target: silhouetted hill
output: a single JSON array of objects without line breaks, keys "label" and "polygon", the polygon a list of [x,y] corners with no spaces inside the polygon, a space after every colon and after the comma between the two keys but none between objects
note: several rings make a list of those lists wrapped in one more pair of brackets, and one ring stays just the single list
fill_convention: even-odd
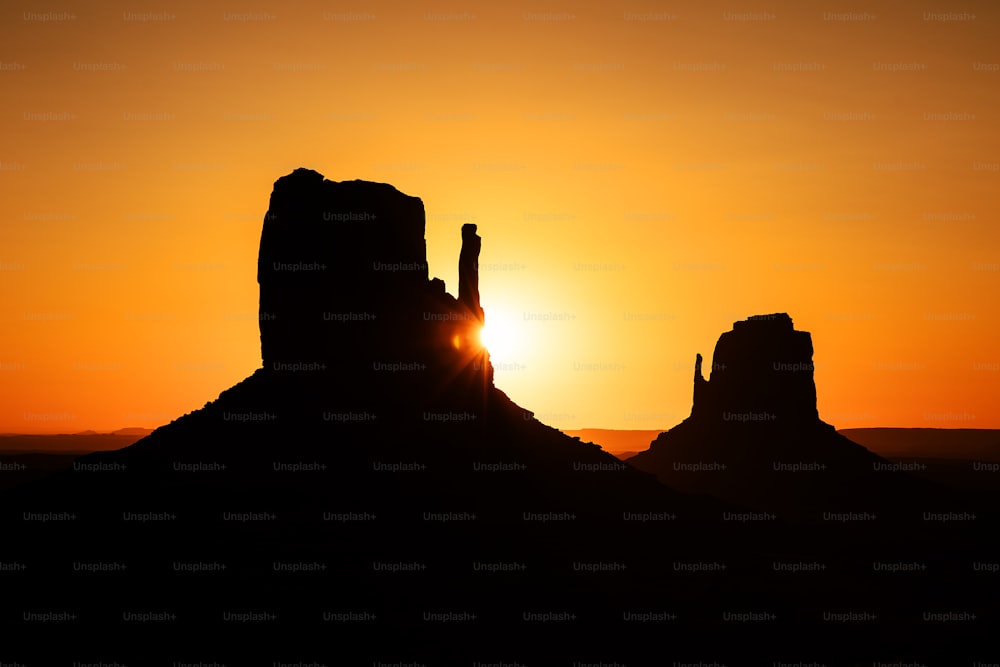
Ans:
[{"label": "silhouetted hill", "polygon": [[[581,443],[539,423],[495,387],[488,352],[476,341],[484,319],[478,288],[478,259],[482,243],[475,225],[463,225],[458,299],[446,293],[443,281],[428,278],[422,202],[385,184],[360,181],[330,182],[314,171],[300,169],[276,182],[264,220],[259,255],[261,369],[197,411],[181,417],[121,451],[94,454],[79,461],[81,466],[126,466],[130,476],[167,488],[175,484],[254,489],[292,479],[297,490],[388,506],[401,503],[440,502],[445,488],[450,501],[511,514],[542,504],[583,507],[609,513],[627,490],[628,501],[668,502],[677,510],[680,497],[591,444]],[[176,470],[202,461],[226,466],[224,475],[178,475]],[[276,475],[284,465],[322,466],[317,475]],[[385,474],[376,466],[416,466],[416,475]],[[496,465],[509,474],[475,474]]]},{"label": "silhouetted hill", "polygon": [[810,333],[795,330],[787,313],[754,316],[735,323],[732,330],[721,335],[715,348],[709,381],[702,377],[702,355],[696,355],[692,412],[684,422],[659,435],[648,449],[626,460],[629,464],[657,475],[665,484],[682,491],[706,493],[783,515],[820,521],[825,513],[852,511],[911,511],[914,501],[947,503],[939,490],[902,472],[899,465],[885,460],[842,435],[818,417]]}]

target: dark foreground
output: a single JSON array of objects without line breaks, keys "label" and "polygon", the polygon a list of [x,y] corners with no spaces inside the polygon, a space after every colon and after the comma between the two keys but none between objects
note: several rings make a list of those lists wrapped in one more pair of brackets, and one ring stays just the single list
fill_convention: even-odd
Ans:
[{"label": "dark foreground", "polygon": [[[496,391],[486,409],[496,429],[458,420],[409,433],[406,418],[318,424],[212,421],[212,406],[172,424],[124,451],[83,456],[74,468],[5,493],[2,502],[0,659],[4,664],[237,665],[713,665],[969,665],[997,661],[998,594],[997,503],[992,489],[960,495],[946,511],[872,498],[870,513],[828,511],[804,522],[672,491],[603,452],[546,427]],[[282,413],[316,414],[306,397],[289,395]],[[252,377],[220,397],[216,411],[253,389]]]}]

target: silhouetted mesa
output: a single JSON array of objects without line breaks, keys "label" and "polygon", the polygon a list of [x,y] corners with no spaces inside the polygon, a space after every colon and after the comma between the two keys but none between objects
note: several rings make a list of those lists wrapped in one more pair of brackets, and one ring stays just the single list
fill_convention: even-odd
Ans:
[{"label": "silhouetted mesa", "polygon": [[808,332],[795,330],[788,314],[757,315],[734,323],[732,330],[721,335],[715,347],[709,381],[703,378],[701,354],[695,360],[693,404],[690,416],[679,425],[659,435],[647,450],[627,460],[633,466],[656,474],[661,481],[679,490],[705,493],[775,511],[816,517],[818,509],[836,509],[844,506],[871,507],[898,491],[898,476],[880,471],[888,462],[841,435],[818,417],[811,336]]},{"label": "silhouetted mesa", "polygon": [[702,356],[696,356],[694,399],[691,416],[696,419],[761,423],[816,422],[818,418],[812,360],[813,350],[810,333],[794,330],[791,318],[785,313],[755,316],[734,323],[732,330],[721,335],[716,345],[709,380],[704,380],[701,371]]},{"label": "silhouetted mesa", "polygon": [[477,373],[482,382],[491,383],[491,367],[475,340],[484,318],[479,303],[477,267],[481,241],[473,224],[462,229],[463,244],[459,264],[459,300],[446,293],[443,280],[429,280],[426,254],[424,205],[419,198],[405,195],[389,184],[360,181],[332,182],[313,170],[299,169],[276,181],[262,229],[258,263],[261,351],[265,371],[328,371],[343,382],[361,383],[363,389],[381,387],[385,378],[400,375],[391,368],[416,369],[409,377],[452,371],[459,365],[462,374]]},{"label": "silhouetted mesa", "polygon": [[[218,494],[220,484],[236,494],[292,483],[288,476],[275,475],[282,461],[303,462],[321,473],[294,483],[296,492],[329,503],[366,501],[382,509],[460,503],[520,525],[522,508],[572,506],[595,511],[618,524],[622,507],[679,507],[679,495],[660,485],[652,476],[632,469],[591,443],[582,443],[544,425],[495,387],[488,353],[477,339],[484,319],[478,288],[478,264],[482,241],[474,224],[463,225],[457,298],[447,293],[443,281],[428,278],[424,234],[424,208],[420,199],[403,194],[390,185],[362,181],[330,182],[312,170],[298,169],[276,181],[262,230],[259,254],[260,327],[263,367],[204,406],[158,429],[129,448],[84,457],[96,467],[127,466],[129,480],[151,475],[166,490],[184,484]],[[225,475],[176,476],[192,462],[225,463]],[[710,513],[719,503],[683,500],[690,513]],[[398,476],[382,474],[384,469],[421,473]],[[104,485],[112,503],[118,492]],[[493,470],[517,474],[483,475]]]}]

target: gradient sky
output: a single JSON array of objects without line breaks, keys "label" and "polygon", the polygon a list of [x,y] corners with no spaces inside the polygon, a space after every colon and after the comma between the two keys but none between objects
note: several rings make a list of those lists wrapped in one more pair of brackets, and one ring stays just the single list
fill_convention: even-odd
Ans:
[{"label": "gradient sky", "polygon": [[455,294],[461,224],[475,221],[483,240],[480,287],[487,320],[505,336],[494,352],[497,385],[543,421],[560,428],[670,428],[690,413],[694,354],[710,357],[718,336],[749,315],[784,311],[813,336],[820,417],[838,427],[878,426],[1000,428],[1000,5],[988,2],[542,2],[190,2],[13,2],[0,15],[0,432],[65,432],[159,425],[201,406],[260,366],[255,258],[272,182],[300,165],[331,178],[385,181],[425,201],[429,268]]}]

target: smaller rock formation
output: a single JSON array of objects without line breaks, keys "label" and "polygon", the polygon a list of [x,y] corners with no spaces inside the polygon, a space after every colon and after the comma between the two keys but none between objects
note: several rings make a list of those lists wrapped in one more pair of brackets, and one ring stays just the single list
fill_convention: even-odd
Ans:
[{"label": "smaller rock formation", "polygon": [[260,339],[264,372],[308,376],[319,391],[330,396],[331,387],[345,389],[360,403],[382,400],[419,407],[427,400],[466,396],[466,402],[449,399],[454,407],[479,407],[494,379],[488,353],[477,341],[484,318],[478,291],[478,258],[482,244],[475,225],[463,226],[457,299],[446,292],[443,280],[428,278],[423,202],[387,184],[359,180],[335,182],[310,169],[298,169],[276,181],[261,233],[257,278],[260,286]]},{"label": "smaller rock formation", "polygon": [[797,423],[813,423],[819,420],[816,404],[816,392],[813,375],[813,348],[809,332],[795,331],[791,318],[784,313],[754,316],[734,323],[732,331],[723,333],[716,344],[710,379],[705,381],[701,372],[702,356],[696,355],[695,392],[692,417],[701,420]]},{"label": "smaller rock formation", "polygon": [[879,471],[886,461],[836,432],[835,428],[818,417],[811,335],[794,329],[791,317],[784,313],[753,316],[734,323],[732,330],[722,334],[716,344],[709,380],[704,379],[701,354],[695,357],[691,416],[675,427],[659,435],[647,450],[627,460],[633,466],[656,475],[663,483],[684,492],[703,493],[787,515],[816,517],[821,508],[872,507],[872,503],[893,496],[900,488],[895,475]]}]

